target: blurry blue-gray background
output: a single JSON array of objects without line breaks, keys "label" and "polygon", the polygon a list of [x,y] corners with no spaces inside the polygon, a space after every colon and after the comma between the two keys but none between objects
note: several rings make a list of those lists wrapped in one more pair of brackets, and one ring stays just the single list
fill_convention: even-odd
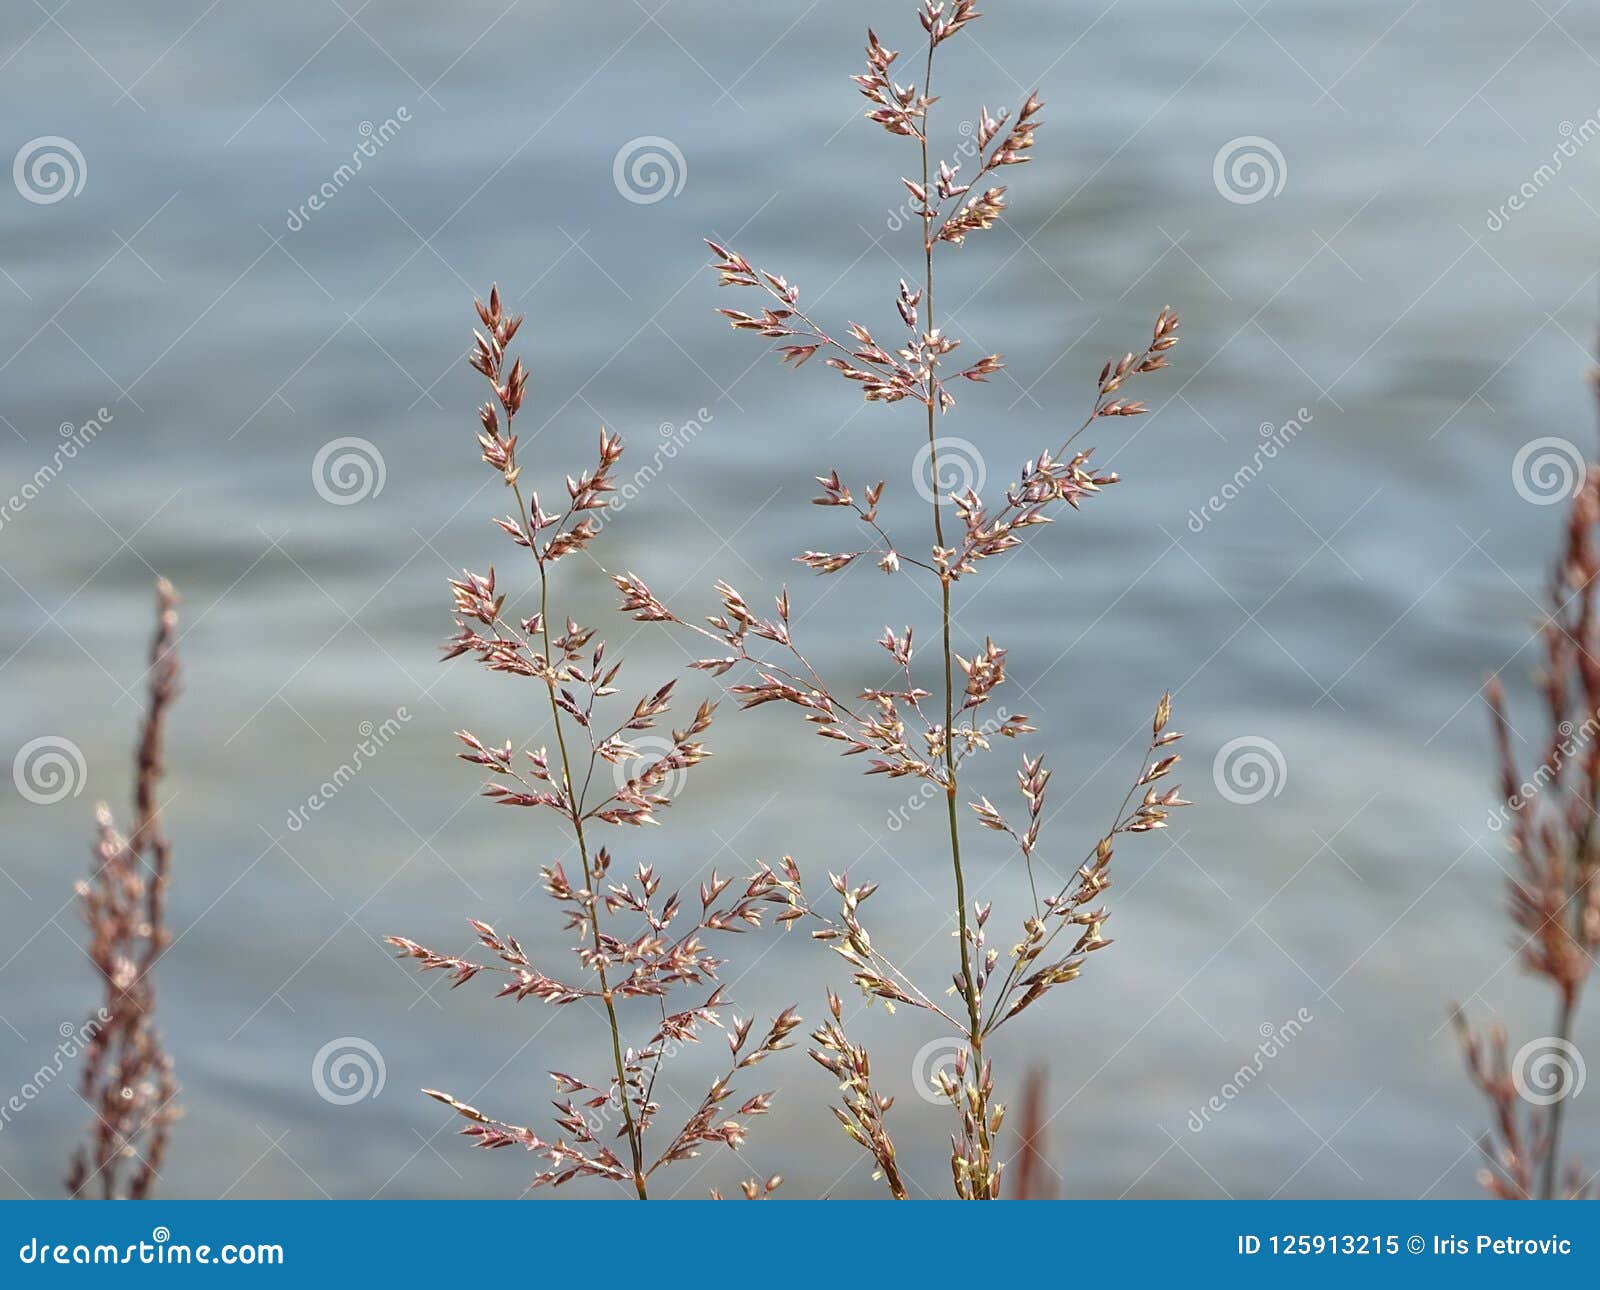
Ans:
[{"label": "blurry blue-gray background", "polygon": [[[873,639],[889,621],[936,639],[926,597],[867,568],[816,581],[788,557],[855,543],[838,512],[811,508],[812,476],[835,466],[857,488],[882,476],[893,529],[920,535],[915,409],[868,407],[819,363],[792,374],[722,322],[701,236],[723,238],[799,283],[819,315],[895,334],[892,291],[918,258],[899,183],[913,150],[865,121],[853,85],[867,21],[895,48],[916,43],[911,5],[636,3],[46,0],[0,10],[0,154],[25,161],[0,206],[0,753],[47,738],[81,750],[84,770],[58,802],[27,801],[9,775],[0,798],[0,1095],[21,1091],[96,997],[70,889],[87,867],[93,801],[126,802],[155,574],[181,590],[186,692],[171,721],[167,817],[178,851],[159,1011],[186,1092],[162,1191],[184,1196],[520,1195],[534,1166],[522,1152],[472,1153],[419,1086],[440,1087],[510,1120],[544,1126],[550,1067],[604,1072],[594,1013],[494,1001],[486,981],[454,993],[386,956],[384,933],[464,951],[473,915],[518,935],[558,972],[571,963],[536,872],[562,848],[549,818],[482,805],[450,732],[544,742],[538,688],[437,661],[451,572],[495,562],[519,589],[527,577],[490,519],[508,504],[472,444],[481,383],[464,365],[471,295],[495,281],[527,320],[518,341],[532,369],[524,473],[548,489],[589,461],[602,422],[660,469],[609,525],[595,556],[702,610],[717,576],[763,602],[787,579],[814,662],[857,683],[877,678]],[[1068,1195],[1470,1195],[1483,1108],[1461,1076],[1446,1006],[1502,1015],[1518,1042],[1549,1033],[1549,1005],[1512,962],[1480,682],[1505,667],[1531,749],[1535,604],[1563,509],[1524,498],[1531,440],[1593,444],[1585,371],[1595,317],[1600,19],[1589,7],[1480,0],[998,2],[940,58],[945,153],[963,144],[957,123],[1041,89],[1048,122],[1003,223],[942,260],[940,319],[971,355],[1003,350],[1010,366],[987,386],[964,386],[942,432],[976,444],[992,493],[1083,413],[1102,360],[1140,345],[1163,304],[1185,317],[1173,370],[1140,383],[1153,416],[1098,426],[1092,440],[1125,482],[959,590],[963,653],[987,633],[1010,651],[1009,707],[1033,714],[1055,775],[1049,864],[1073,865],[1122,798],[1160,690],[1174,689],[1193,807],[1162,833],[1118,847],[1111,950],[998,1044],[1005,1097],[1029,1064],[1047,1070],[1051,1157]],[[704,765],[659,828],[613,840],[681,882],[792,852],[819,886],[830,868],[882,883],[876,928],[936,990],[950,969],[948,866],[933,811],[908,811],[905,781],[866,780],[776,707],[741,715],[726,703]],[[782,1091],[743,1154],[679,1167],[662,1186],[688,1194],[779,1171],[792,1194],[875,1195],[867,1168],[827,1115],[831,1083],[797,1048],[744,1083]],[[916,1094],[914,1059],[937,1032],[906,1012],[859,1016],[920,1190],[948,1192],[944,1116]],[[60,1077],[0,1126],[0,1193],[52,1195],[88,1113]],[[760,933],[732,945],[740,1006],[820,1013],[823,982],[845,979],[819,946]],[[616,616],[595,566],[569,562],[561,594],[629,656],[622,680],[640,690],[684,663],[679,643]],[[353,1037],[382,1054],[384,1086],[345,1106],[319,1097],[312,1065],[325,1044]],[[1026,883],[993,834],[972,835],[973,866],[1003,950]],[[383,467],[354,505],[329,504],[324,446],[346,436],[374,444]],[[1219,791],[1213,758],[1240,738],[1282,753],[1263,801]],[[387,720],[393,735],[303,828],[288,822]],[[1273,1028],[1312,1017],[1236,1096],[1221,1093]],[[667,156],[669,192],[627,191],[629,145]],[[668,1110],[693,1097],[718,1058],[713,1043],[669,1074]],[[1014,745],[1003,747],[976,784],[1010,809]],[[1575,1144],[1600,1165],[1600,1123],[1584,1097],[1570,1115]],[[1265,194],[1228,171],[1230,148],[1265,159]],[[69,193],[50,192],[40,150],[65,158]]]}]

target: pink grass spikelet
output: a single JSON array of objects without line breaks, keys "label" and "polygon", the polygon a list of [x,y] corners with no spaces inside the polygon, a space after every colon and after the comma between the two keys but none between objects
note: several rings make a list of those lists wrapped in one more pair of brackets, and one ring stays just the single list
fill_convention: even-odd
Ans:
[{"label": "pink grass spikelet", "polygon": [[1525,776],[1517,763],[1504,690],[1497,675],[1485,684],[1498,766],[1499,808],[1514,866],[1507,884],[1507,907],[1518,934],[1514,942],[1524,971],[1549,986],[1555,1001],[1553,1030],[1510,1055],[1504,1026],[1472,1027],[1459,1006],[1451,1010],[1470,1078],[1489,1103],[1493,1128],[1481,1141],[1485,1163],[1479,1178],[1488,1194],[1503,1199],[1580,1199],[1592,1194],[1592,1180],[1576,1161],[1563,1156],[1565,1105],[1582,1089],[1582,1059],[1572,1041],[1579,1005],[1600,945],[1600,885],[1595,878],[1600,841],[1600,669],[1600,607],[1595,603],[1600,559],[1594,536],[1600,520],[1600,466],[1591,463],[1571,499],[1561,554],[1552,570],[1541,634],[1545,657],[1537,679],[1549,728],[1536,772]]},{"label": "pink grass spikelet", "polygon": [[[715,585],[722,609],[699,623],[665,605],[635,573],[615,575],[623,609],[641,621],[671,624],[710,643],[695,667],[717,677],[740,673],[730,690],[744,708],[786,704],[846,756],[865,755],[866,774],[925,780],[945,799],[959,964],[952,970],[949,1007],[884,956],[863,925],[863,908],[877,888],[830,876],[840,913],[825,917],[801,895],[798,870],[786,859],[784,876],[797,916],[816,921],[812,935],[839,955],[865,998],[926,1013],[953,1034],[962,1051],[939,1089],[956,1118],[950,1169],[957,1197],[988,1200],[1000,1196],[1003,1164],[995,1148],[1005,1109],[996,1100],[990,1040],[1006,1022],[1082,972],[1090,955],[1111,943],[1102,934],[1114,847],[1121,836],[1160,830],[1185,799],[1166,781],[1177,766],[1170,694],[1161,698],[1138,774],[1116,814],[1064,882],[1040,886],[1037,871],[1050,777],[1041,757],[1024,754],[1017,778],[1025,813],[1014,822],[988,798],[963,796],[966,761],[991,749],[991,735],[1016,739],[1034,730],[1029,718],[1008,713],[992,723],[985,714],[1007,679],[1007,650],[989,636],[976,650],[956,652],[953,591],[991,559],[1020,547],[1034,527],[1054,521],[1058,503],[1076,509],[1120,480],[1094,464],[1092,448],[1075,446],[1088,429],[1147,413],[1147,405],[1125,396],[1130,385],[1166,367],[1178,340],[1179,316],[1163,308],[1144,346],[1104,364],[1087,415],[1053,448],[1034,456],[994,502],[963,486],[932,498],[932,531],[913,541],[893,537],[882,480],[858,494],[834,469],[820,476],[816,505],[847,512],[854,533],[845,543],[802,551],[795,560],[819,576],[844,577],[870,563],[886,575],[921,578],[935,584],[940,642],[936,674],[924,681],[913,666],[913,627],[886,628],[878,641],[894,665],[886,684],[849,694],[820,676],[791,634],[789,593],[776,597],[776,614],[763,614],[730,584]],[[796,369],[817,354],[870,403],[917,405],[930,479],[941,481],[937,421],[955,406],[954,381],[981,385],[1005,368],[1000,354],[959,361],[960,342],[939,328],[935,306],[935,254],[963,246],[1004,218],[1009,198],[998,172],[1028,162],[1043,124],[1038,94],[1028,94],[1014,112],[980,111],[970,174],[930,153],[935,54],[980,16],[971,0],[923,0],[917,12],[925,36],[910,83],[900,83],[901,55],[867,32],[866,71],[851,78],[869,103],[867,118],[914,144],[918,177],[903,179],[920,234],[922,281],[899,280],[894,296],[895,340],[854,319],[839,326],[813,317],[800,285],[719,243],[708,241],[719,285],[758,296],[752,307],[719,309],[734,329],[772,340],[779,358]],[[830,992],[828,1019],[813,1033],[813,1058],[841,1084],[836,1117],[896,1198],[909,1194],[887,1126],[893,1100],[873,1074],[866,1048],[847,1035],[845,1008]],[[991,905],[969,903],[961,826],[964,799],[982,827],[1005,836],[1020,854],[1028,877],[1027,913],[1009,953],[988,944]]]},{"label": "pink grass spikelet", "polygon": [[[518,618],[494,569],[450,580],[456,631],[444,644],[445,660],[471,655],[487,670],[533,680],[542,694],[555,747],[518,751],[460,730],[461,758],[485,773],[484,797],[496,805],[554,813],[577,855],[576,872],[554,859],[541,868],[542,886],[573,938],[575,972],[555,975],[539,967],[518,939],[479,919],[470,922],[485,956],[441,954],[403,936],[386,938],[402,958],[448,975],[455,989],[487,973],[499,982],[497,997],[563,1007],[587,1000],[604,1014],[612,1062],[605,1075],[581,1077],[554,1070],[554,1135],[496,1119],[440,1090],[423,1091],[469,1122],[463,1133],[485,1149],[518,1145],[541,1158],[534,1186],[559,1186],[578,1179],[604,1179],[646,1200],[655,1171],[717,1145],[738,1150],[753,1118],[769,1113],[770,1092],[736,1099],[733,1079],[786,1047],[801,1018],[787,1008],[762,1029],[736,1015],[717,978],[726,961],[713,952],[712,940],[785,919],[794,903],[786,885],[766,865],[742,880],[712,873],[693,895],[663,890],[663,877],[648,863],[625,873],[597,835],[604,829],[652,826],[672,801],[671,784],[711,755],[701,739],[713,721],[714,705],[702,702],[682,729],[671,729],[664,751],[645,752],[631,740],[656,728],[672,709],[673,680],[613,712],[621,668],[597,633],[552,609],[552,571],[564,558],[585,551],[601,531],[592,513],[606,506],[623,449],[621,438],[601,428],[593,468],[563,479],[552,511],[535,491],[524,492],[514,425],[525,397],[529,370],[506,351],[521,325],[492,289],[487,302],[475,302],[481,329],[475,332],[470,365],[488,381],[493,397],[479,412],[481,456],[511,492],[517,510],[494,523],[532,561],[537,609]],[[677,1130],[657,1141],[655,1082],[672,1055],[715,1030],[727,1035],[728,1073],[716,1078]],[[620,1114],[620,1129],[608,1131],[606,1111]]]},{"label": "pink grass spikelet", "polygon": [[162,823],[160,789],[164,768],[165,715],[179,693],[176,595],[164,578],[157,583],[157,625],[149,653],[147,704],[135,756],[134,828],[126,837],[118,832],[106,804],[98,805],[94,872],[75,887],[89,935],[87,954],[104,984],[104,1004],[83,1028],[88,1037],[79,1094],[93,1115],[86,1142],[73,1153],[65,1187],[73,1198],[144,1199],[159,1179],[172,1123],[179,1117],[175,1072],[154,1019],[154,967],[172,938],[166,922],[166,898],[173,852]]}]

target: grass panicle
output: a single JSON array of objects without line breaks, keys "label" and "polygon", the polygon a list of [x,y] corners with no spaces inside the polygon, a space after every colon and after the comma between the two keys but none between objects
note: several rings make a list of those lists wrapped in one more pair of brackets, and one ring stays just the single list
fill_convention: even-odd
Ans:
[{"label": "grass panicle", "polygon": [[[923,441],[906,443],[905,462],[918,458],[931,507],[922,536],[900,540],[885,479],[856,486],[832,470],[818,477],[817,505],[842,512],[856,535],[846,546],[802,551],[795,559],[820,577],[874,565],[885,576],[924,579],[938,613],[932,666],[912,626],[886,627],[875,643],[888,655],[883,686],[849,694],[822,677],[793,637],[788,590],[764,613],[727,582],[716,584],[721,609],[701,623],[672,609],[635,573],[616,575],[623,608],[638,618],[691,631],[711,645],[695,666],[717,677],[741,671],[731,690],[746,709],[776,703],[798,708],[815,733],[866,759],[868,774],[925,780],[945,802],[943,825],[958,951],[948,984],[918,985],[877,946],[862,923],[862,909],[877,887],[830,875],[840,914],[825,918],[800,895],[792,860],[784,872],[797,907],[821,922],[812,933],[841,956],[866,998],[923,1012],[955,1037],[961,1052],[937,1080],[955,1118],[951,1176],[957,1197],[988,1200],[1000,1196],[1003,1164],[995,1147],[1005,1112],[995,1093],[989,1041],[1008,1021],[1081,973],[1090,955],[1111,943],[1103,935],[1114,845],[1121,836],[1164,828],[1169,811],[1186,804],[1169,779],[1178,761],[1168,695],[1158,702],[1140,768],[1120,808],[1078,865],[1057,866],[1041,841],[1050,775],[1041,756],[1023,754],[1017,780],[1024,812],[1016,818],[966,788],[968,760],[1035,729],[1026,716],[987,714],[1007,675],[1007,651],[963,619],[957,594],[1066,507],[1076,510],[1119,481],[1079,440],[1093,427],[1111,428],[1148,410],[1127,392],[1166,365],[1178,338],[1178,315],[1163,308],[1143,346],[1104,364],[1086,416],[1025,465],[997,499],[985,500],[970,486],[952,488],[937,426],[955,404],[957,387],[982,384],[1004,369],[1000,354],[960,359],[961,342],[941,329],[935,309],[935,265],[1001,219],[1009,199],[1000,175],[1030,160],[1042,123],[1043,103],[1031,93],[1012,111],[977,113],[970,175],[956,161],[934,161],[935,56],[980,16],[972,0],[925,1],[917,8],[923,36],[907,61],[868,31],[865,72],[852,78],[869,103],[867,117],[908,144],[917,177],[901,180],[911,200],[923,274],[894,289],[894,337],[854,321],[838,327],[813,315],[798,284],[719,243],[709,242],[720,284],[759,297],[753,307],[720,309],[734,328],[775,342],[780,359],[798,369],[817,356],[872,403],[914,405]],[[830,992],[828,1017],[813,1035],[813,1056],[842,1087],[837,1117],[897,1198],[909,1195],[887,1124],[894,1098],[872,1071],[866,1049],[845,1032],[854,1019]],[[1006,838],[1027,876],[1026,912],[1002,951],[988,941],[992,904],[969,894],[970,840],[962,822],[973,822]]]},{"label": "grass panicle", "polygon": [[147,705],[136,749],[133,829],[126,837],[118,831],[108,806],[99,803],[92,875],[76,885],[77,897],[89,934],[86,952],[104,987],[102,1005],[80,1030],[86,1055],[78,1093],[93,1116],[85,1142],[72,1154],[66,1186],[72,1198],[144,1199],[160,1178],[171,1126],[179,1115],[174,1067],[154,1018],[156,997],[153,969],[171,940],[165,911],[173,850],[162,823],[161,789],[166,717],[179,692],[176,595],[164,578],[157,583],[157,624],[148,656]]},{"label": "grass panicle", "polygon": [[[456,631],[445,643],[445,659],[470,656],[490,672],[530,682],[554,749],[492,744],[460,730],[461,757],[487,775],[483,796],[493,804],[554,815],[572,856],[542,866],[542,883],[573,939],[574,966],[569,972],[547,973],[516,938],[479,919],[470,922],[486,958],[436,952],[406,937],[388,937],[401,956],[450,975],[455,988],[486,972],[499,982],[499,997],[561,1008],[584,1001],[604,1020],[611,1065],[603,1075],[554,1072],[554,1135],[492,1117],[445,1092],[424,1090],[470,1122],[463,1132],[485,1149],[519,1145],[541,1158],[534,1186],[556,1186],[580,1179],[604,1179],[645,1200],[657,1170],[714,1146],[740,1147],[750,1119],[769,1112],[771,1093],[736,1097],[733,1079],[789,1045],[800,1016],[786,1008],[761,1029],[734,1013],[717,975],[724,965],[711,944],[768,921],[798,918],[780,877],[764,866],[737,880],[713,873],[688,895],[671,888],[649,863],[623,873],[604,837],[609,831],[654,825],[689,772],[711,754],[700,740],[712,723],[714,706],[705,702],[668,738],[650,734],[671,709],[675,680],[618,707],[620,664],[594,630],[563,615],[556,606],[555,566],[588,548],[601,532],[596,514],[608,505],[624,444],[602,427],[594,467],[564,481],[564,498],[548,511],[538,491],[524,488],[514,425],[525,398],[529,370],[506,353],[523,320],[505,311],[497,289],[480,302],[470,365],[487,380],[493,396],[479,411],[478,448],[514,499],[515,512],[494,522],[531,567],[522,589],[532,603],[519,613],[491,567],[451,581]],[[669,1060],[710,1031],[725,1035],[729,1063],[670,1134],[656,1134],[658,1079]]]},{"label": "grass panicle", "polygon": [[1545,659],[1536,677],[1546,724],[1539,765],[1531,775],[1524,775],[1513,752],[1514,733],[1502,684],[1496,675],[1485,684],[1498,768],[1499,811],[1513,865],[1507,884],[1507,907],[1516,931],[1514,943],[1524,971],[1548,985],[1554,998],[1554,1030],[1511,1054],[1505,1027],[1471,1025],[1459,1005],[1451,1011],[1471,1079],[1489,1102],[1493,1127],[1481,1140],[1485,1163],[1479,1179],[1490,1195],[1506,1199],[1583,1198],[1594,1189],[1576,1160],[1564,1158],[1563,1133],[1566,1105],[1581,1089],[1583,1064],[1572,1038],[1580,1004],[1600,943],[1600,884],[1594,880],[1600,853],[1600,606],[1595,602],[1600,561],[1595,539],[1600,517],[1600,465],[1590,464],[1577,484],[1567,514],[1563,546],[1550,577],[1541,633]]}]

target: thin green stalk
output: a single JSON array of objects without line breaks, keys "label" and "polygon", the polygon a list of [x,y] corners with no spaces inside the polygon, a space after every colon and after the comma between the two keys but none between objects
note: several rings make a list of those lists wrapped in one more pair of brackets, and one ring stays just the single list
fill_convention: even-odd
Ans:
[{"label": "thin green stalk", "polygon": [[[648,1200],[643,1161],[641,1137],[633,1116],[627,1085],[619,1024],[607,975],[598,924],[599,918],[598,877],[591,870],[580,805],[576,796],[568,751],[556,698],[550,646],[548,611],[548,580],[545,564],[533,546],[531,519],[526,519],[526,531],[538,565],[540,586],[540,621],[547,690],[561,763],[564,790],[583,869],[586,887],[590,893],[590,919],[592,939],[602,996],[608,1020],[618,1090],[632,1162],[633,1180],[639,1199]],[[521,515],[528,516],[519,488],[513,484]]]},{"label": "thin green stalk", "polygon": [[[982,1090],[983,1036],[978,993],[971,957],[966,894],[959,835],[958,788],[953,731],[955,697],[952,638],[951,580],[948,569],[940,574],[942,647],[944,659],[944,753],[950,845],[956,896],[963,989],[969,1024],[968,1037],[974,1083]],[[925,107],[920,134],[925,263],[924,302],[927,332],[935,330],[932,214],[929,202],[928,112]],[[930,364],[926,393],[927,433],[936,546],[945,548],[941,502],[937,492],[938,471],[935,384]],[[988,1199],[989,1148],[987,1104],[980,1091],[977,1117],[982,1156],[982,1194]],[[925,74],[923,100],[930,98],[934,45],[930,37]]]}]

